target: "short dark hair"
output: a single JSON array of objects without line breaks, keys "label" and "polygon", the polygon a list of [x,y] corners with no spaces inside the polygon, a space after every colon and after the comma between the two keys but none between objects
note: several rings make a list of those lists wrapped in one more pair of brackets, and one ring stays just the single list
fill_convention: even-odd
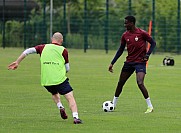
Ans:
[{"label": "short dark hair", "polygon": [[136,18],[133,16],[127,16],[124,18],[130,22],[133,22],[135,24],[136,22]]}]

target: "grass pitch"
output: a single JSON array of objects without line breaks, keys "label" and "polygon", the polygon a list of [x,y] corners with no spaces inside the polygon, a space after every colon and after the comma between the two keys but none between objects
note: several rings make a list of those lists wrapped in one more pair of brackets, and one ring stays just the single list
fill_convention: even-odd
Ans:
[{"label": "grass pitch", "polygon": [[7,48],[5,49],[0,49],[0,71],[0,91],[1,95],[0,100],[0,132],[3,133],[54,133],[58,132],[73,133],[91,133],[95,132],[100,133],[180,133],[181,131],[181,79],[181,55],[171,55],[175,60],[175,66],[170,67],[166,66],[162,66],[162,61],[165,56],[170,56],[170,54],[159,54],[151,55],[145,80],[145,84],[149,92],[154,108],[154,112],[149,114],[144,114],[147,106],[143,97],[136,84],[135,74],[128,80],[120,97],[115,111],[106,113],[102,111],[102,103],[107,100],[112,100],[122,64],[126,57],[126,53],[118,60],[114,66],[114,74],[108,72],[108,66],[116,51],[111,51],[107,54],[101,50],[88,50],[86,54],[81,50],[69,49],[70,67],[70,71],[67,75],[73,88],[79,111],[79,115],[85,124],[79,125],[74,125],[71,113],[68,107],[66,100],[62,97],[62,101],[69,116],[68,120],[62,120],[59,115],[59,111],[53,102],[50,95],[40,84],[40,70],[39,55],[30,55],[23,61],[18,69],[14,71],[7,70],[8,64],[15,60],[21,53],[24,49]]}]

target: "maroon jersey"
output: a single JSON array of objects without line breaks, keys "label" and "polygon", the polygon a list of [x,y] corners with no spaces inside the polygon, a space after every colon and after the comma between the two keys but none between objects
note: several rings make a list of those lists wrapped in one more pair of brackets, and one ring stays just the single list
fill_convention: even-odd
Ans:
[{"label": "maroon jersey", "polygon": [[146,52],[146,42],[151,42],[152,39],[150,35],[145,31],[139,28],[136,28],[134,32],[127,31],[123,33],[121,40],[121,45],[125,45],[127,46],[128,56],[126,58],[126,62],[143,62],[142,59],[145,56]]},{"label": "maroon jersey", "polygon": [[[41,54],[46,44],[42,44],[40,45],[35,46],[35,48],[37,52],[38,55],[39,53],[41,57]],[[68,56],[68,52],[65,48],[62,54],[62,56],[63,56],[65,60],[65,64],[68,63],[69,63]],[[59,44],[54,44],[57,45]]]}]

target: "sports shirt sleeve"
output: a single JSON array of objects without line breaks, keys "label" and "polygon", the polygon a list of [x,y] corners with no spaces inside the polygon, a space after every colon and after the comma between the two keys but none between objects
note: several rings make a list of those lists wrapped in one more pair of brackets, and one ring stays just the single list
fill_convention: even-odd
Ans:
[{"label": "sports shirt sleeve", "polygon": [[29,54],[31,54],[36,53],[36,49],[33,47],[31,48],[29,48],[24,51],[23,54],[27,56]]},{"label": "sports shirt sleeve", "polygon": [[126,42],[124,38],[124,34],[121,39],[121,44],[114,57],[112,61],[111,62],[112,66],[122,54],[125,48],[126,44]]},{"label": "sports shirt sleeve", "polygon": [[143,32],[143,35],[146,41],[150,43],[151,45],[149,49],[146,54],[149,55],[152,53],[156,45],[156,43],[154,39],[146,32]]},{"label": "sports shirt sleeve", "polygon": [[65,64],[66,71],[67,73],[70,69],[68,56],[68,52],[67,49],[64,49],[63,53],[62,54],[63,58],[64,56]]},{"label": "sports shirt sleeve", "polygon": [[43,49],[45,46],[45,44],[41,44],[36,46],[35,47],[37,54],[40,54],[41,57],[41,54],[43,50]]},{"label": "sports shirt sleeve", "polygon": [[156,45],[156,43],[152,38],[150,42],[149,42],[151,45],[147,53],[147,55],[150,55],[153,51]]},{"label": "sports shirt sleeve", "polygon": [[68,54],[67,48],[66,50],[65,48],[62,54],[62,56],[63,56],[65,60],[65,64],[68,63],[69,63]]}]

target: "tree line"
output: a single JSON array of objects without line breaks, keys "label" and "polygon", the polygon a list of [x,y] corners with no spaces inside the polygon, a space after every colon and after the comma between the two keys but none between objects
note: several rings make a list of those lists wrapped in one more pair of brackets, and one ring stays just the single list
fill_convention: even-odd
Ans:
[{"label": "tree line", "polygon": [[[108,49],[115,49],[119,46],[119,42],[122,34],[125,30],[124,25],[124,17],[128,15],[133,15],[137,18],[136,26],[148,31],[148,27],[150,20],[154,21],[154,32],[155,30],[154,38],[157,42],[157,46],[156,50],[163,52],[175,52],[180,50],[180,45],[178,41],[178,12],[180,12],[178,9],[178,0],[171,0],[155,0],[155,21],[153,18],[153,0],[110,0],[53,0],[53,11],[52,32],[58,31],[63,32],[66,40],[65,46],[71,48],[83,48],[85,41],[85,34],[87,34],[88,48],[99,49],[104,49],[105,37],[106,35],[108,38]],[[7,46],[23,47],[23,43],[26,43],[28,47],[41,43],[45,43],[50,41],[50,0],[36,0],[36,1],[40,7],[38,11],[36,10],[32,10],[26,21],[26,32],[24,26],[24,18],[22,15],[22,20],[8,20],[5,25],[6,33],[6,42]],[[109,1],[107,10],[106,3]],[[108,23],[107,18],[106,13],[108,13]],[[0,34],[0,39],[2,39],[2,34]],[[85,13],[87,18],[85,20]],[[85,6],[87,7],[85,12]],[[26,36],[22,35],[26,34]]]}]

